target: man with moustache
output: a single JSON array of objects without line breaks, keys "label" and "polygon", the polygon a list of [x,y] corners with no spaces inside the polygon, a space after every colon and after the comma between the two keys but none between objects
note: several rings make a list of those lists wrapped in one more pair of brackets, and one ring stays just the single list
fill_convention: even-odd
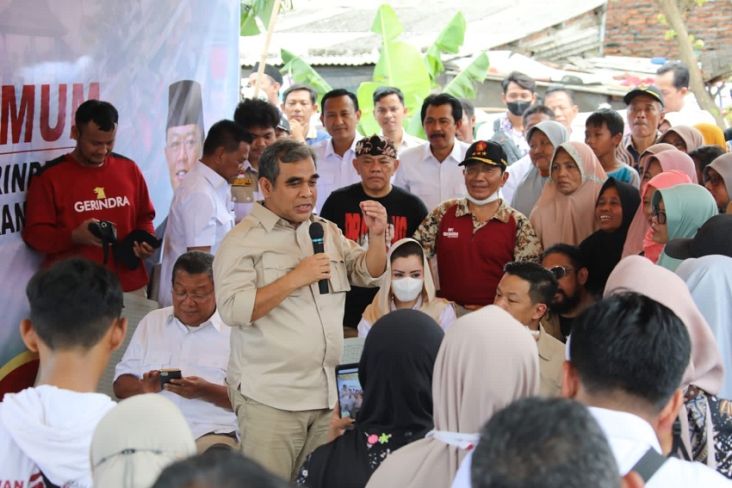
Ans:
[{"label": "man with moustache", "polygon": [[181,80],[169,85],[169,107],[166,130],[165,156],[170,175],[171,187],[175,190],[194,164],[202,155],[204,132],[201,86],[198,82],[190,80]]},{"label": "man with moustache", "polygon": [[464,169],[464,181],[468,192],[465,198],[449,200],[442,203],[428,215],[413,236],[424,248],[425,256],[429,259],[436,255],[440,296],[456,303],[457,316],[493,303],[497,285],[503,273],[504,264],[513,261],[538,261],[542,251],[541,244],[527,218],[506,204],[500,197],[500,188],[507,179],[505,154],[499,144],[491,141],[477,141],[469,147],[464,160],[460,164]]},{"label": "man with moustache", "polygon": [[626,163],[637,170],[640,156],[647,148],[655,143],[660,133],[658,129],[659,125],[663,119],[664,101],[660,90],[654,86],[640,85],[627,93],[624,97],[624,101],[628,107],[627,112],[627,117],[630,133],[626,135],[618,148],[617,161]]},{"label": "man with moustache", "polygon": [[[243,453],[284,479],[294,478],[306,455],[325,442],[337,396],[335,373],[343,348],[342,323],[346,291],[350,289],[349,281],[359,286],[377,286],[386,266],[386,243],[387,215],[383,205],[371,200],[363,201],[360,205],[370,244],[367,250],[345,237],[335,224],[313,214],[318,190],[314,154],[309,145],[281,138],[265,150],[260,160],[258,181],[265,200],[254,204],[251,213],[225,237],[214,260],[214,279],[218,310],[225,323],[231,326],[231,350],[227,378],[230,398],[240,426]],[[314,223],[322,225],[324,253],[314,254],[310,231]],[[320,294],[318,283],[327,280],[328,293]]]},{"label": "man with moustache", "polygon": [[572,326],[576,318],[595,301],[592,294],[586,288],[589,272],[583,260],[582,253],[578,247],[566,244],[557,244],[545,250],[542,259],[542,266],[552,272],[557,280],[558,286],[554,299],[549,307],[550,313],[542,323],[547,332],[564,343],[571,332]]},{"label": "man with moustache", "polygon": [[429,142],[405,151],[400,155],[400,168],[395,177],[394,184],[420,197],[429,210],[435,209],[440,203],[449,199],[463,197],[466,193],[464,180],[460,165],[469,146],[456,138],[456,134],[462,123],[462,105],[458,99],[446,93],[429,95],[424,101],[421,110],[421,120]]}]

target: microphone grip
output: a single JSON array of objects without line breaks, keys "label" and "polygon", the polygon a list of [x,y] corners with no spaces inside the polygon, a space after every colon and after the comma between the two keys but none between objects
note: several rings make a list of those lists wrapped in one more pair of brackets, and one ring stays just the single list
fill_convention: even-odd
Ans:
[{"label": "microphone grip", "polygon": [[[314,254],[324,253],[324,247],[322,238],[318,239],[312,239],[313,248]],[[319,292],[321,295],[330,293],[329,292],[328,280],[324,279],[318,281]]]}]

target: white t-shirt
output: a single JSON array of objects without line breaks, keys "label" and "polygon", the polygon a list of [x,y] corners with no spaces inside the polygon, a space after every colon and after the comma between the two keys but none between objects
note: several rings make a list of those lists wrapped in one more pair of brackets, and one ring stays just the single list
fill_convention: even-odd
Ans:
[{"label": "white t-shirt", "polygon": [[234,225],[233,205],[229,183],[216,172],[198,160],[175,191],[168,217],[163,246],[160,284],[158,301],[162,307],[172,305],[171,288],[172,271],[176,260],[191,247],[210,247],[213,255],[226,234]]},{"label": "white t-shirt", "polygon": [[330,138],[313,145],[312,148],[316,155],[316,162],[317,172],[319,176],[317,184],[317,195],[316,210],[320,211],[329,195],[335,190],[361,181],[360,177],[353,166],[353,160],[355,156],[355,147],[359,137],[357,133],[350,148],[348,148],[342,157],[335,153],[332,140]]},{"label": "white t-shirt", "polygon": [[[229,356],[230,328],[224,324],[217,312],[206,322],[197,327],[187,327],[173,316],[173,306],[151,311],[140,321],[120,362],[115,368],[115,380],[123,374],[129,374],[139,378],[146,372],[163,368],[180,368],[183,377],[197,376],[211,383],[225,385],[226,369]],[[201,399],[187,399],[164,389],[161,393],[178,406],[189,424],[193,435],[197,438],[208,433],[229,433],[237,431],[236,417],[233,412]]]},{"label": "white t-shirt", "polygon": [[453,149],[446,159],[441,162],[436,159],[431,150],[429,142],[407,150],[400,154],[400,164],[394,180],[394,184],[418,196],[424,203],[430,212],[443,201],[454,198],[463,198],[466,194],[463,171],[459,165],[464,159],[469,145],[465,143],[455,139]]},{"label": "white t-shirt", "polygon": [[0,405],[0,486],[32,488],[43,485],[41,472],[55,485],[74,488],[92,487],[91,467],[89,454],[92,436],[98,422],[116,404],[107,395],[96,393],[81,393],[46,385],[42,385],[14,394],[6,394]]}]

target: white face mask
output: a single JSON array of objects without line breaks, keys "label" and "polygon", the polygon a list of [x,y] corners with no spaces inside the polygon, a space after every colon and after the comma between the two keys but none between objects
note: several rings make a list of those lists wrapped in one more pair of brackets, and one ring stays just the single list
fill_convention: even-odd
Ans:
[{"label": "white face mask", "polygon": [[417,299],[423,288],[423,279],[419,279],[410,277],[405,277],[394,280],[392,280],[391,287],[393,293],[399,301],[407,302]]},{"label": "white face mask", "polygon": [[498,190],[485,199],[479,200],[473,197],[469,193],[465,196],[467,200],[472,203],[479,206],[485,205],[496,201],[500,198],[499,194],[501,190]]}]

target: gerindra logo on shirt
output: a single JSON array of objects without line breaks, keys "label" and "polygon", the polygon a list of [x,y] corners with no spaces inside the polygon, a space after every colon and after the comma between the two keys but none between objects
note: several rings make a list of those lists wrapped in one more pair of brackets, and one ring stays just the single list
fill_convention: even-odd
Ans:
[{"label": "gerindra logo on shirt", "polygon": [[131,206],[127,196],[107,197],[103,187],[96,187],[92,190],[96,198],[93,200],[88,200],[78,201],[74,203],[74,208],[77,213],[115,208],[120,207]]},{"label": "gerindra logo on shirt", "polygon": [[457,238],[459,237],[459,233],[452,228],[448,228],[447,230],[443,232],[443,237],[450,238]]}]

